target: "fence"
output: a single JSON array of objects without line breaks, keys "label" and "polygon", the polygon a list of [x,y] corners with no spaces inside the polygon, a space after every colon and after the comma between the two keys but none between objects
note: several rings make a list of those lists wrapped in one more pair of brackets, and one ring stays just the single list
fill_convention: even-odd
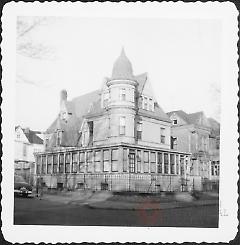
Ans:
[{"label": "fence", "polygon": [[55,175],[46,175],[42,177],[44,185],[51,189],[63,188],[72,190],[77,189],[89,189],[97,191],[98,190],[107,190],[119,192],[122,191],[139,192],[143,192],[147,193],[150,192],[173,191],[185,191],[194,189],[199,190],[202,188],[201,179],[199,176],[194,177],[190,175],[187,179],[183,179],[181,176],[177,175],[142,174],[128,173],[115,174],[111,173],[96,174],[90,173],[83,174]]}]

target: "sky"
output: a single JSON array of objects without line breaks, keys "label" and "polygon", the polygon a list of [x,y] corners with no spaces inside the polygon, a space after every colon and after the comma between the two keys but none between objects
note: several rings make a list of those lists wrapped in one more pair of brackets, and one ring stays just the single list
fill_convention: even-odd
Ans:
[{"label": "sky", "polygon": [[[153,19],[95,18],[49,17],[22,37],[17,38],[17,45],[24,44],[43,45],[47,48],[47,52],[41,52],[37,58],[22,54],[17,47],[16,58],[16,103],[15,124],[24,127],[29,127],[35,130],[46,130],[56,117],[59,111],[60,97],[60,91],[65,88],[68,92],[68,100],[100,88],[105,77],[110,77],[114,62],[120,54],[122,47],[124,47],[126,54],[132,63],[134,76],[148,71],[149,80],[153,89],[156,99],[165,112],[176,110],[183,110],[188,113],[203,111],[207,117],[213,117],[220,122],[220,94],[221,72],[221,22],[213,19],[163,19],[159,18]],[[24,21],[31,23],[34,17],[25,17]]]}]

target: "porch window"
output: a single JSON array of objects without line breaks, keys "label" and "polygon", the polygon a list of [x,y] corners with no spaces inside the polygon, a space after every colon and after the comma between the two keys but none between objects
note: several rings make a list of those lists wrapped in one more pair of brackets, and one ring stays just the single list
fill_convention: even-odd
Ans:
[{"label": "porch window", "polygon": [[105,172],[109,172],[110,171],[109,156],[109,150],[104,150],[103,153],[103,171]]},{"label": "porch window", "polygon": [[184,156],[181,155],[180,158],[180,172],[181,170],[180,174],[183,175],[184,175],[185,171],[184,166]]},{"label": "porch window", "polygon": [[155,152],[151,152],[150,157],[150,169],[151,173],[155,173],[156,171],[156,153]]},{"label": "porch window", "polygon": [[59,173],[63,173],[64,169],[64,154],[60,154],[59,157]]},{"label": "porch window", "polygon": [[84,152],[80,152],[79,155],[79,171],[80,173],[84,172],[85,168],[85,153]]},{"label": "porch window", "polygon": [[58,157],[58,155],[53,155],[53,173],[57,173]]},{"label": "porch window", "polygon": [[179,155],[174,156],[176,157],[176,174],[179,174]]},{"label": "porch window", "polygon": [[99,151],[95,151],[94,156],[95,168],[95,172],[101,172],[101,151],[97,150]]},{"label": "porch window", "polygon": [[128,154],[127,149],[123,149],[123,172],[127,172],[127,170],[128,166],[127,168],[128,162]]},{"label": "porch window", "polygon": [[141,152],[139,149],[137,152],[137,172],[140,173],[141,171],[141,158],[142,160]]},{"label": "porch window", "polygon": [[168,174],[169,167],[167,166],[169,165],[168,154],[166,153],[164,153],[164,173],[167,174]]},{"label": "porch window", "polygon": [[93,153],[94,152],[91,151],[87,152],[87,172],[94,172],[94,168],[93,157]]},{"label": "porch window", "polygon": [[52,160],[53,156],[52,155],[48,155],[47,158],[47,174],[51,174],[52,168]]},{"label": "porch window", "polygon": [[117,172],[118,170],[118,149],[112,149],[111,159],[112,167],[112,172]]},{"label": "porch window", "polygon": [[175,165],[174,158],[174,154],[170,154],[170,169],[171,167],[170,172],[171,174],[175,174],[175,170],[174,169]]},{"label": "porch window", "polygon": [[37,156],[36,161],[37,165],[36,163],[36,173],[39,174],[40,174],[40,168],[41,160],[41,156]]},{"label": "porch window", "polygon": [[74,152],[73,154],[72,152],[72,173],[77,173],[78,159],[78,153]]},{"label": "porch window", "polygon": [[46,156],[44,156],[46,155],[42,156],[42,174],[46,174]]},{"label": "porch window", "polygon": [[144,172],[147,173],[149,172],[149,152],[145,151],[144,152]]},{"label": "porch window", "polygon": [[66,153],[65,158],[65,173],[70,173],[70,153]]},{"label": "porch window", "polygon": [[158,157],[157,160],[158,158],[157,163],[157,171],[158,173],[162,173],[162,153],[158,152],[157,155],[158,153]]}]

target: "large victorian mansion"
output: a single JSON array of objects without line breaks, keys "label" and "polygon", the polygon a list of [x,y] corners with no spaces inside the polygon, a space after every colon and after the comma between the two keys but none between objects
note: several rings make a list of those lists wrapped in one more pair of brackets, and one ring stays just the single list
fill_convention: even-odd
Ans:
[{"label": "large victorian mansion", "polygon": [[[35,153],[36,161],[35,177],[41,179],[45,186],[49,188],[88,189],[98,190],[129,191],[151,192],[166,191],[179,191],[195,189],[201,190],[203,177],[200,171],[191,171],[194,165],[201,168],[201,161],[192,160],[192,155],[188,148],[183,151],[176,147],[172,147],[172,131],[173,121],[169,118],[174,116],[174,120],[181,118],[177,113],[168,115],[164,112],[154,97],[151,88],[147,73],[134,75],[131,63],[123,50],[114,64],[111,77],[105,79],[100,89],[68,101],[67,91],[63,90],[60,97],[60,110],[58,116],[45,133],[45,152]],[[211,175],[211,165],[206,164],[206,170]],[[208,173],[205,173],[204,178],[209,178]],[[175,135],[181,134],[174,130]]]}]

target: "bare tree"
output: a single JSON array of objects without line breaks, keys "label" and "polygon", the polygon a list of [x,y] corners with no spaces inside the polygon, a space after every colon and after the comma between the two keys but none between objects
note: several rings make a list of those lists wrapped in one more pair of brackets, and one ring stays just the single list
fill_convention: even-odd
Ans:
[{"label": "bare tree", "polygon": [[[53,47],[38,41],[34,38],[34,33],[36,32],[45,25],[49,25],[49,23],[54,19],[51,17],[31,17],[19,16],[17,19],[17,43],[16,50],[17,54],[34,59],[51,60],[55,59],[55,53]],[[41,81],[31,80],[27,79],[24,75],[17,73],[16,82],[21,83],[37,86],[45,86]]]},{"label": "bare tree", "polygon": [[42,26],[47,24],[48,22],[49,24],[50,18],[48,17],[18,17],[17,20],[17,53],[31,58],[40,59],[52,59],[53,52],[53,48],[47,45],[40,43],[37,42],[32,39],[31,34]]}]

